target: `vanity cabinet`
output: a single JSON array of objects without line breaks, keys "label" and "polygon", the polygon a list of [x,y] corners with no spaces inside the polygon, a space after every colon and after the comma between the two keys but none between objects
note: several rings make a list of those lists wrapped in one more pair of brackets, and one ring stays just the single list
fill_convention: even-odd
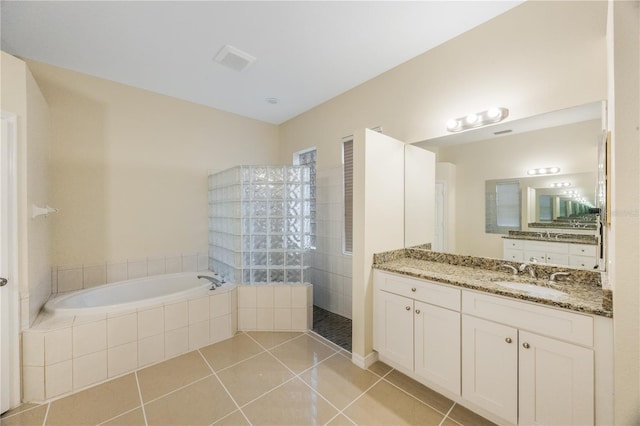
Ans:
[{"label": "vanity cabinet", "polygon": [[462,397],[513,423],[526,424],[579,425],[594,424],[594,328],[593,317],[472,292],[464,291],[462,295]]},{"label": "vanity cabinet", "polygon": [[433,385],[459,395],[460,387],[460,290],[421,280],[408,278],[375,270],[374,275],[374,334],[373,347],[378,353],[379,359],[412,376],[428,385]]},{"label": "vanity cabinet", "polygon": [[594,245],[547,241],[522,240],[505,238],[503,241],[503,259],[518,262],[534,262],[558,265],[569,266],[579,268],[592,269],[598,265],[597,252],[597,247]]}]

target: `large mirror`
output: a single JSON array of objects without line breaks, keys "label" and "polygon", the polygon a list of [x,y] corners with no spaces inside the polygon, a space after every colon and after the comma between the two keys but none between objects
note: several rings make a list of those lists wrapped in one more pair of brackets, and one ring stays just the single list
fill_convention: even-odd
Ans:
[{"label": "large mirror", "polygon": [[[597,194],[599,162],[603,131],[604,102],[596,102],[572,108],[414,143],[413,145],[436,153],[435,220],[433,250],[465,255],[498,258],[505,258],[504,237],[511,231],[539,235],[541,239],[562,240],[583,239],[598,246],[598,256],[603,250],[599,211],[602,194]],[[517,212],[511,210],[512,220],[502,222],[511,226],[498,226],[497,232],[492,232],[489,222],[494,220],[491,211],[495,201],[496,187],[502,189],[517,188]],[[559,168],[558,173],[531,176],[530,169]],[[406,229],[407,236],[411,234],[412,229]]]}]

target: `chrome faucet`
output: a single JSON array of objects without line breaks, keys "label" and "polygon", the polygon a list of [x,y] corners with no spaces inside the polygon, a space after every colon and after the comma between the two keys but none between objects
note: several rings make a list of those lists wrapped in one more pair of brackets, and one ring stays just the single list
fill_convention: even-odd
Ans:
[{"label": "chrome faucet", "polygon": [[[523,263],[519,266],[519,270],[520,272],[524,272],[527,268],[528,266],[529,270],[530,277],[535,279],[536,277],[536,273],[533,264],[534,262],[535,264],[535,260],[533,262],[533,263]],[[534,259],[536,259],[535,258],[531,258]]]},{"label": "chrome faucet", "polygon": [[556,281],[556,277],[566,277],[570,275],[570,273],[566,272],[555,272],[550,275],[549,282],[551,283],[555,283]]},{"label": "chrome faucet", "polygon": [[507,264],[502,264],[499,266],[507,268],[511,270],[512,270],[514,276],[517,275],[518,271],[514,266]]},{"label": "chrome faucet", "polygon": [[222,287],[220,286],[225,283],[224,279],[223,278],[217,279],[217,274],[215,274],[216,276],[212,276],[200,275],[197,276],[198,279],[205,279],[211,282],[211,285],[210,290],[215,290],[217,286],[218,287]]}]

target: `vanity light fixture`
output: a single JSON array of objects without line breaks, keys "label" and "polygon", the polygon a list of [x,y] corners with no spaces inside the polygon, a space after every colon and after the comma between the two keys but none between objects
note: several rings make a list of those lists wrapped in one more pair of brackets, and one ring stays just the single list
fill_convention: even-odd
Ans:
[{"label": "vanity light fixture", "polygon": [[527,174],[531,176],[539,175],[556,174],[560,172],[560,168],[556,167],[547,167],[545,168],[541,168],[531,169],[527,171]]},{"label": "vanity light fixture", "polygon": [[560,188],[572,186],[570,182],[555,182],[557,183],[552,183],[551,182],[550,187],[555,188]]},{"label": "vanity light fixture", "polygon": [[446,124],[447,130],[450,132],[458,132],[499,122],[505,119],[509,113],[509,109],[502,107],[492,107],[487,110],[477,113],[468,114],[466,116],[448,120]]}]

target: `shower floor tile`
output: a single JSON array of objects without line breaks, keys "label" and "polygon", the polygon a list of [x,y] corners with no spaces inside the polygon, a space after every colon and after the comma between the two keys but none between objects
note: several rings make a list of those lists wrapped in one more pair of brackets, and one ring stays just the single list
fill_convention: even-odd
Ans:
[{"label": "shower floor tile", "polygon": [[336,344],[349,352],[352,352],[352,320],[326,310],[314,305],[313,308],[313,331],[330,341]]},{"label": "shower floor tile", "polygon": [[151,366],[46,404],[26,404],[2,415],[0,422],[3,426],[35,424],[47,426],[55,424],[112,425],[256,425],[260,424],[279,425],[359,425],[411,424],[455,426],[488,425],[492,423],[386,365],[378,361],[367,370],[361,370],[352,363],[348,352],[311,332],[301,333],[240,332],[233,338]]}]

